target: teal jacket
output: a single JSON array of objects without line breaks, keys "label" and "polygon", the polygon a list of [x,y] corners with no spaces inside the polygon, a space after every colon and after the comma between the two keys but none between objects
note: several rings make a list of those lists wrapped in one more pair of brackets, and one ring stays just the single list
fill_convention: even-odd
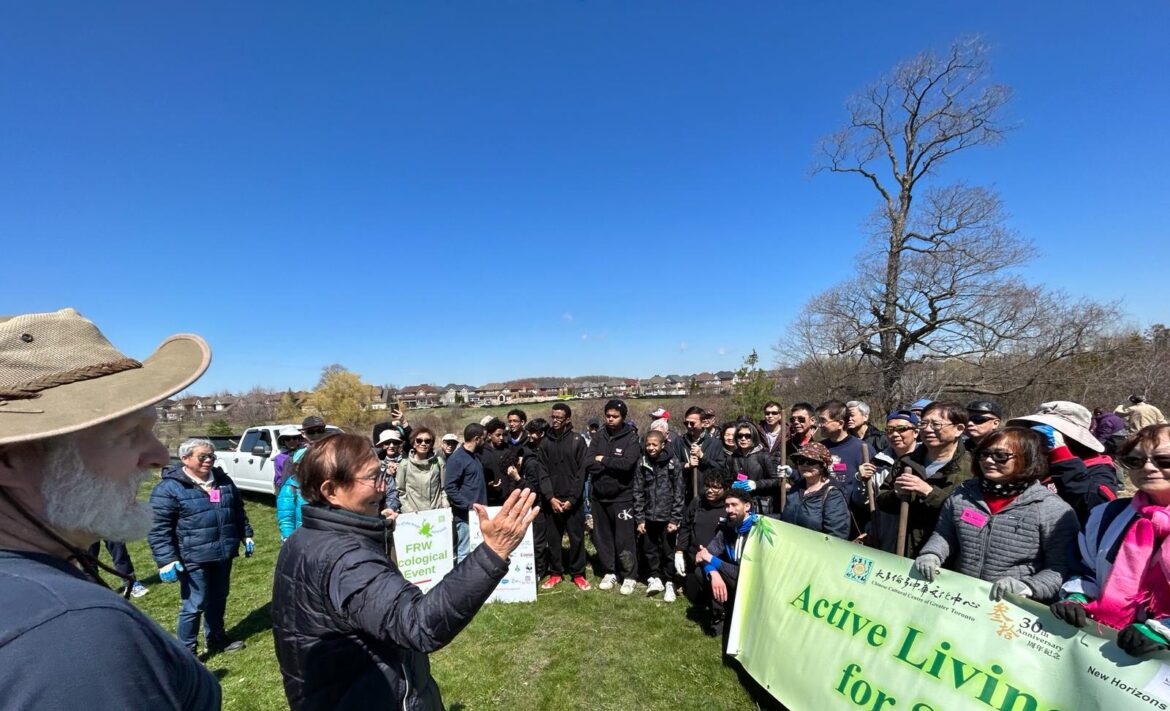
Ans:
[{"label": "teal jacket", "polygon": [[281,533],[282,540],[287,538],[302,525],[301,508],[307,503],[300,493],[300,485],[296,477],[292,476],[283,483],[277,498],[277,520]]}]

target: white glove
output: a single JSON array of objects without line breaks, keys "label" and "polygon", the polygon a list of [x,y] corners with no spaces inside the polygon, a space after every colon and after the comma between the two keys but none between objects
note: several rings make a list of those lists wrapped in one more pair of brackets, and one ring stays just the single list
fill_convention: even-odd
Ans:
[{"label": "white glove", "polygon": [[676,573],[680,576],[685,576],[686,573],[684,555],[682,551],[676,551],[674,558],[674,565]]},{"label": "white glove", "polygon": [[1005,577],[994,581],[991,590],[991,598],[996,601],[1001,600],[1005,593],[1009,593],[1020,596],[1027,597],[1031,597],[1032,592],[1028,585],[1020,580],[1012,577]]},{"label": "white glove", "polygon": [[929,582],[933,582],[941,567],[941,559],[936,555],[929,553],[920,556],[915,560],[914,565],[916,569],[923,578]]},{"label": "white glove", "polygon": [[793,470],[791,466],[787,465],[779,465],[777,468],[777,473],[778,477],[782,479],[786,479],[791,478],[793,474]]}]

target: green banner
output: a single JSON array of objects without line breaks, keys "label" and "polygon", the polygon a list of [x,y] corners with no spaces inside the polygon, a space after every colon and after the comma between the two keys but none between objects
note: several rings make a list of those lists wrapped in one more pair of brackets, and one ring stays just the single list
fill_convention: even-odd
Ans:
[{"label": "green banner", "polygon": [[793,711],[844,709],[938,711],[961,709],[996,709],[1002,711],[1169,709],[1170,701],[1170,655],[1136,660],[1118,649],[1111,630],[1092,627],[1080,631],[1058,620],[1043,606],[1025,599],[991,601],[989,583],[944,570],[929,584],[913,573],[912,561],[769,519],[761,519],[753,529],[744,551],[728,650],[762,686]]}]

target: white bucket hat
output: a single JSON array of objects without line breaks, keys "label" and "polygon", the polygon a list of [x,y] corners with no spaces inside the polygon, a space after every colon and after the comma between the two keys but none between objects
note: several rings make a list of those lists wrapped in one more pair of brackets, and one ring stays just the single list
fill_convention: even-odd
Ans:
[{"label": "white bucket hat", "polygon": [[1098,453],[1104,452],[1104,445],[1088,430],[1092,419],[1090,411],[1082,405],[1068,401],[1053,401],[1041,404],[1039,411],[1034,414],[1009,420],[1007,426],[1020,426],[1029,427],[1033,424],[1049,425],[1066,437]]}]

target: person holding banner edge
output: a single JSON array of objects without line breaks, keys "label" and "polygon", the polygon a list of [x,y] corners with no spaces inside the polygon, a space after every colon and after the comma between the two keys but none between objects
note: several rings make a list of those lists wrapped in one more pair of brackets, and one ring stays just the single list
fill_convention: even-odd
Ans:
[{"label": "person holding banner edge", "polygon": [[1077,573],[1062,588],[1063,598],[1049,607],[1055,616],[1076,627],[1083,627],[1091,620],[1119,630],[1117,643],[1128,655],[1139,656],[1170,649],[1170,563],[1163,548],[1170,531],[1170,425],[1152,425],[1141,430],[1118,448],[1118,461],[1126,469],[1138,492],[1133,498],[1115,500],[1093,508],[1079,540],[1081,559]]}]

